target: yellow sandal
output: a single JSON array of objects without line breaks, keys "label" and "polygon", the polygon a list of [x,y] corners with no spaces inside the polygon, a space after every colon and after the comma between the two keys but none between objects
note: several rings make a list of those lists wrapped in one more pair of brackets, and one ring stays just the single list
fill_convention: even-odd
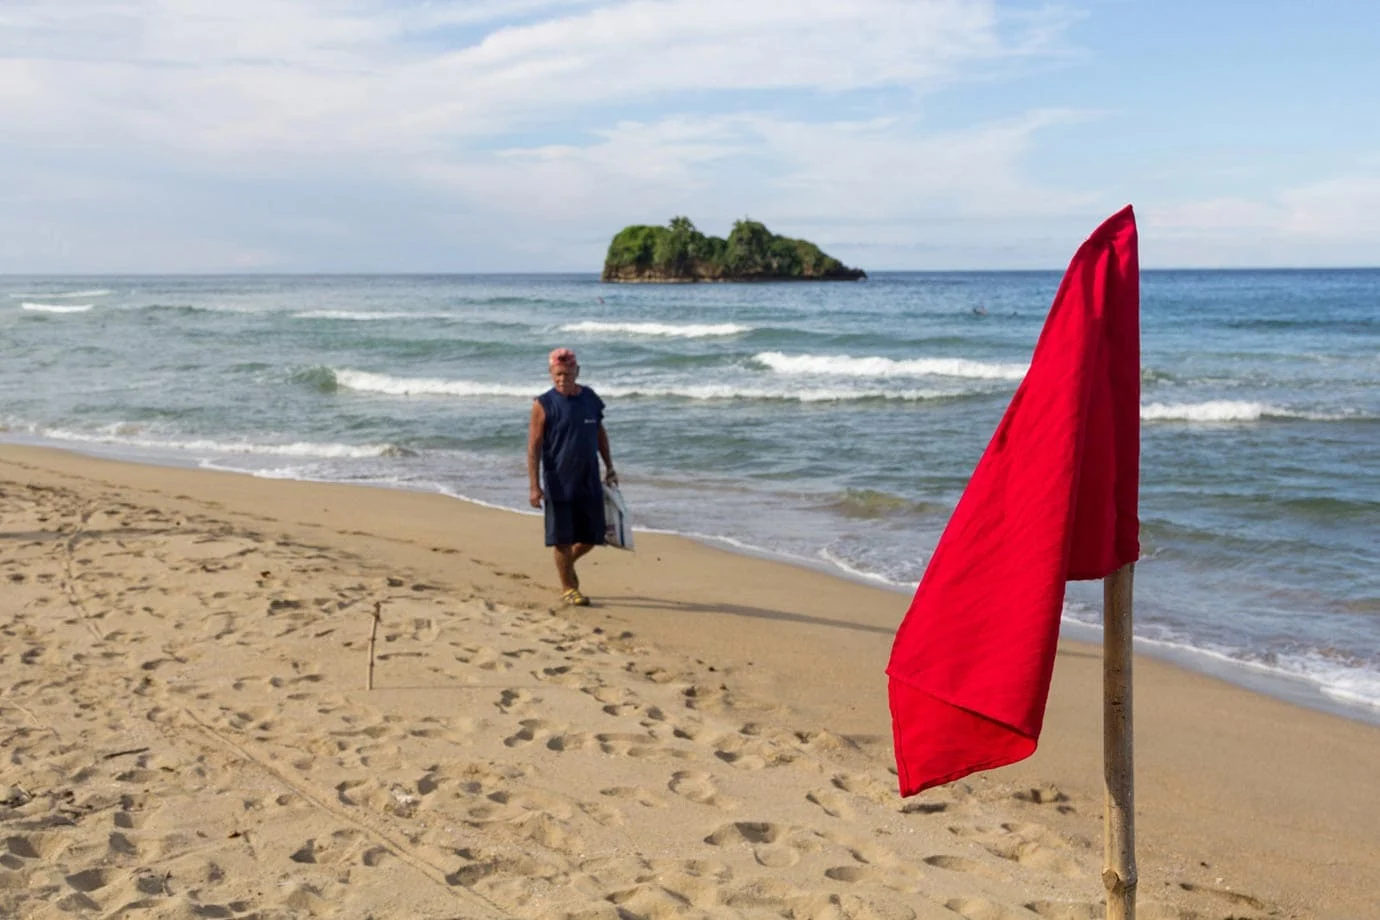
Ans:
[{"label": "yellow sandal", "polygon": [[589,606],[591,602],[576,588],[572,588],[565,591],[561,596],[563,601],[569,606]]}]

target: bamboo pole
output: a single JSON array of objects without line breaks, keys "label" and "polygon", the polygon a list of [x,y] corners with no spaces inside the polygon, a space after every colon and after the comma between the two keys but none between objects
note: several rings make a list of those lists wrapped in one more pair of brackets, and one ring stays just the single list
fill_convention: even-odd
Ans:
[{"label": "bamboo pole", "polygon": [[372,623],[368,647],[368,668],[366,689],[372,690],[374,685],[375,650],[377,629],[381,618],[382,601],[375,601]]},{"label": "bamboo pole", "polygon": [[1107,892],[1106,920],[1135,920],[1136,889],[1138,880],[1134,850],[1134,788],[1132,710],[1132,628],[1134,563],[1124,566],[1104,579],[1104,778],[1105,798],[1103,882]]}]

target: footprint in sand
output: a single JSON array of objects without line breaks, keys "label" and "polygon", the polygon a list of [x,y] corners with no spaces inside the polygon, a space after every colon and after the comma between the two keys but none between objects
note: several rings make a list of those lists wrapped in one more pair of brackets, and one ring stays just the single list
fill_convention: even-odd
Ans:
[{"label": "footprint in sand", "polygon": [[419,795],[428,796],[434,793],[444,784],[453,780],[452,776],[439,765],[433,765],[427,768],[427,772],[415,782],[415,786]]},{"label": "footprint in sand", "polygon": [[853,818],[856,813],[845,797],[836,792],[829,790],[817,790],[807,793],[806,800],[820,807],[828,816],[847,820]]},{"label": "footprint in sand", "polygon": [[326,839],[309,838],[294,853],[290,854],[289,859],[299,864],[336,864],[355,861],[359,849],[358,845],[364,837],[360,831],[352,828],[342,828],[335,831]]},{"label": "footprint in sand", "polygon": [[960,856],[942,855],[933,855],[923,859],[924,863],[936,868],[954,872],[972,874],[992,879],[1000,879],[1005,876],[994,868],[975,860]]},{"label": "footprint in sand", "polygon": [[907,894],[913,894],[920,890],[915,881],[896,871],[889,871],[869,865],[847,865],[827,868],[824,872],[826,878],[839,882],[877,886]]},{"label": "footprint in sand", "polygon": [[28,861],[38,861],[47,865],[66,848],[67,844],[62,835],[37,832],[28,834],[10,836],[3,841],[3,853],[0,857],[0,865],[15,871],[26,868],[36,868],[29,865]]},{"label": "footprint in sand", "polygon": [[365,779],[344,780],[336,785],[337,800],[343,805],[362,809],[372,813],[385,813],[406,819],[414,817],[421,799],[399,784],[387,784],[372,776]]},{"label": "footprint in sand", "polygon": [[1035,787],[1015,793],[1013,797],[1019,801],[1037,805],[1053,805],[1058,812],[1062,814],[1072,813],[1076,809],[1069,803],[1069,797],[1051,783],[1039,787]]},{"label": "footprint in sand", "polygon": [[[550,750],[558,752],[581,750],[591,745],[593,741],[588,733],[580,732],[562,731],[549,738],[546,743],[546,747]],[[604,753],[612,753],[606,747]]]},{"label": "footprint in sand", "polygon": [[503,740],[505,746],[511,748],[529,744],[535,741],[539,736],[548,734],[549,723],[540,719],[526,719],[521,721],[519,731]]},{"label": "footprint in sand", "polygon": [[484,671],[499,672],[511,670],[513,666],[512,662],[508,660],[496,650],[485,646],[466,646],[454,655],[456,661]]},{"label": "footprint in sand", "polygon": [[733,708],[733,701],[731,693],[726,685],[721,684],[716,687],[705,685],[695,685],[684,690],[682,694],[686,708],[697,711],[719,714],[726,713]]},{"label": "footprint in sand", "polygon": [[643,807],[656,808],[663,808],[667,806],[666,801],[649,790],[642,787],[612,787],[600,790],[600,794],[612,798],[630,800]]},{"label": "footprint in sand", "polygon": [[491,794],[492,808],[477,807],[470,812],[470,822],[485,825],[515,839],[533,841],[549,849],[565,854],[581,852],[585,846],[582,840],[566,823],[573,815],[574,811],[568,800],[537,791],[529,791],[519,794],[500,792]]},{"label": "footprint in sand", "polygon": [[772,844],[782,838],[788,830],[784,827],[770,822],[735,822],[730,824],[723,825],[705,838],[705,842],[717,846],[722,846],[735,843],[760,844]]},{"label": "footprint in sand", "polygon": [[741,770],[756,770],[793,763],[797,758],[796,752],[769,739],[752,737],[741,733],[722,736],[712,742],[714,757]]},{"label": "footprint in sand", "polygon": [[147,818],[147,814],[152,810],[157,810],[157,806],[150,810],[151,798],[144,795],[127,795],[121,796],[119,807],[113,817],[113,822],[116,827],[125,830],[136,830],[142,828]]},{"label": "footprint in sand", "polygon": [[740,845],[750,846],[756,863],[768,868],[785,868],[796,864],[800,860],[802,851],[813,851],[819,849],[818,843],[789,827],[769,822],[737,822],[722,826],[705,838],[705,842],[711,845],[725,847]]},{"label": "footprint in sand", "polygon": [[1067,853],[1069,845],[1050,829],[1035,824],[1023,823],[1006,823],[997,828],[974,826],[950,826],[949,831],[958,837],[974,840],[991,854],[1025,867],[1068,877],[1078,877],[1083,871],[1078,862]]},{"label": "footprint in sand", "polygon": [[905,874],[914,875],[916,871],[909,861],[900,857],[896,852],[869,839],[865,839],[849,833],[834,830],[817,833],[819,839],[846,849],[856,864],[869,867],[888,874]]},{"label": "footprint in sand", "polygon": [[1265,903],[1254,897],[1243,893],[1232,891],[1228,889],[1203,886],[1181,881],[1180,888],[1186,891],[1195,893],[1200,892],[1206,893],[1234,906],[1247,907],[1256,910],[1266,910]]},{"label": "footprint in sand", "polygon": [[540,698],[522,689],[506,689],[501,692],[499,699],[493,704],[502,712],[506,714],[522,714],[541,702]]},{"label": "footprint in sand", "polygon": [[946,901],[945,907],[967,920],[1023,920],[1024,913],[998,903],[980,898],[960,898]]},{"label": "footprint in sand", "polygon": [[910,802],[901,806],[900,811],[903,814],[915,814],[926,815],[937,814],[945,812],[948,807],[948,803],[920,802]]},{"label": "footprint in sand", "polygon": [[603,753],[613,755],[634,758],[644,758],[660,753],[674,754],[678,752],[661,748],[656,739],[652,735],[629,733],[602,733],[595,736]]},{"label": "footprint in sand", "polygon": [[865,774],[836,774],[831,779],[831,784],[837,789],[863,798],[875,804],[886,806],[893,806],[896,798],[895,787],[890,784],[885,784],[873,777]]},{"label": "footprint in sand", "polygon": [[365,849],[360,856],[360,861],[364,866],[372,868],[381,865],[385,859],[396,856],[393,851],[383,846],[375,846]]},{"label": "footprint in sand", "polygon": [[736,802],[723,796],[720,792],[712,775],[708,773],[693,771],[677,771],[668,783],[668,789],[674,794],[694,803],[721,809],[736,808]]},{"label": "footprint in sand", "polygon": [[581,750],[593,743],[591,737],[586,733],[568,730],[569,726],[557,725],[541,719],[524,719],[519,724],[520,728],[517,732],[502,740],[505,747],[514,748],[540,742],[548,749],[557,752]]},{"label": "footprint in sand", "polygon": [[428,617],[417,617],[412,620],[411,627],[412,632],[410,638],[415,641],[428,643],[437,639],[440,633],[439,625],[432,619]]},{"label": "footprint in sand", "polygon": [[116,870],[101,868],[91,868],[65,876],[65,882],[76,891],[83,893],[98,891],[108,885],[122,874]]},{"label": "footprint in sand", "polygon": [[142,852],[140,847],[126,834],[116,831],[109,834],[107,840],[109,854],[113,857],[138,857]]},{"label": "footprint in sand", "polygon": [[532,676],[537,680],[559,686],[584,688],[588,683],[586,677],[569,665],[564,665],[544,668],[538,671],[532,672]]},{"label": "footprint in sand", "polygon": [[580,810],[597,823],[605,827],[613,828],[626,826],[627,822],[625,813],[621,809],[602,802],[585,802],[580,804]]},{"label": "footprint in sand", "polygon": [[1103,905],[1086,902],[1070,902],[1038,901],[1024,904],[1025,908],[1045,920],[1100,920],[1104,915]]}]

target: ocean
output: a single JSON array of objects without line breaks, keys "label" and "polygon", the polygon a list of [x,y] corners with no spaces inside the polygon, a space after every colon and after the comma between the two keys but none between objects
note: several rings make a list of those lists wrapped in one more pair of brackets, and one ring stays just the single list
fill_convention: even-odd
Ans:
[{"label": "ocean", "polygon": [[[897,622],[958,497],[1025,370],[1061,272],[880,273],[861,283],[722,285],[607,285],[590,275],[432,276],[0,277],[0,439],[151,463],[234,470],[267,477],[354,482],[431,491],[529,514],[524,449],[530,400],[548,386],[544,356],[558,344],[577,350],[584,382],[605,398],[612,450],[637,526],[830,571],[895,590]],[[1275,695],[1380,724],[1380,270],[1144,271],[1142,278],[1142,558],[1135,575],[1137,648]],[[1064,615],[1064,635],[1097,642],[1101,585],[1071,584]]]}]

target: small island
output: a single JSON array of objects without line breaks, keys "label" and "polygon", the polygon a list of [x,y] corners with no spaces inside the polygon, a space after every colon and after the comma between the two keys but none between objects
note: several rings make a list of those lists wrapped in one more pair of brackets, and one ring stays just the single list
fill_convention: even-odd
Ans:
[{"label": "small island", "polygon": [[814,243],[772,234],[762,223],[746,219],[736,221],[727,239],[703,235],[687,217],[676,216],[666,226],[630,225],[613,236],[601,276],[602,282],[651,283],[860,280],[867,277],[863,270],[849,267],[822,252]]}]

